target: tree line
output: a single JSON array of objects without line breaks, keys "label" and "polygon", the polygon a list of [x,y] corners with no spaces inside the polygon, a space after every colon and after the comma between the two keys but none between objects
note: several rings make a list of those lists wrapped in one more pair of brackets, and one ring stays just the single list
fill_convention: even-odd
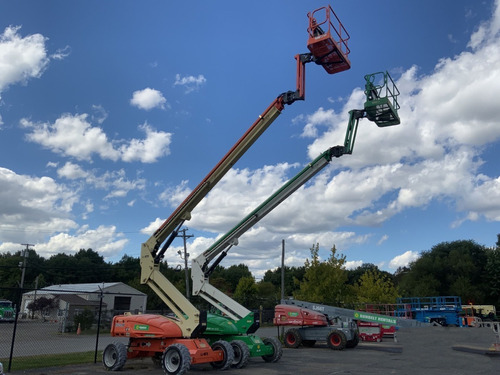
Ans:
[{"label": "tree line", "polygon": [[[351,308],[361,308],[368,303],[396,303],[397,297],[460,296],[463,303],[500,305],[500,233],[495,248],[488,248],[470,240],[463,240],[439,243],[427,251],[422,252],[419,258],[392,274],[382,270],[373,264],[365,264],[354,269],[346,269],[346,259],[333,245],[327,260],[321,260],[319,256],[319,244],[314,244],[310,249],[310,256],[302,267],[284,267],[284,296],[307,301]],[[148,294],[148,310],[164,310],[164,303],[145,285],[140,284],[140,258],[124,255],[120,261],[114,263],[106,262],[98,252],[91,249],[82,249],[71,255],[60,253],[44,259],[31,249],[28,254],[24,278],[24,291],[58,284],[122,282]],[[281,268],[267,271],[261,280],[256,281],[249,269],[244,263],[227,267],[218,265],[210,277],[211,284],[250,309],[271,308],[279,302],[281,294]],[[0,298],[18,302],[23,256],[20,251],[13,254],[9,253],[0,254]],[[185,270],[171,267],[164,261],[160,266],[160,271],[185,295]],[[203,309],[208,309],[207,304],[198,297],[191,297],[191,301]]]}]

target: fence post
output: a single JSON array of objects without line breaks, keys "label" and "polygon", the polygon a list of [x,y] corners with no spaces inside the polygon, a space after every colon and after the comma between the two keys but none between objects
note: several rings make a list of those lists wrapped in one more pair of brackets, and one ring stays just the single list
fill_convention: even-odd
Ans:
[{"label": "fence post", "polygon": [[15,313],[16,314],[14,324],[12,336],[11,348],[10,351],[8,369],[9,374],[11,371],[13,355],[17,326],[18,321],[19,317],[20,307],[22,300],[22,295],[23,289],[22,284],[19,290],[18,304],[16,304]]},{"label": "fence post", "polygon": [[99,285],[100,293],[100,300],[98,317],[97,332],[96,339],[95,354],[94,359],[94,363],[97,363],[97,358],[98,348],[99,338],[100,328],[101,318],[103,299],[103,291],[101,287]]}]

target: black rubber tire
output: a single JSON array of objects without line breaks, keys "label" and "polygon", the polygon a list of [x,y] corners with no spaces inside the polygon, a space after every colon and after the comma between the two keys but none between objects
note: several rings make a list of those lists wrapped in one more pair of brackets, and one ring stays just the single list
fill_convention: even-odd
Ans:
[{"label": "black rubber tire", "polygon": [[347,341],[346,346],[348,348],[354,348],[358,345],[360,340],[359,337],[359,335],[356,331],[353,339]]},{"label": "black rubber tire", "polygon": [[262,356],[262,357],[265,362],[269,362],[273,363],[278,362],[281,358],[283,353],[283,349],[280,341],[277,339],[273,337],[268,337],[270,338],[265,338],[263,339],[263,343],[267,346],[272,346],[273,348],[273,353],[270,355],[266,355]]},{"label": "black rubber tire", "polygon": [[302,345],[305,347],[314,347],[314,346],[316,342],[316,340],[302,340]]},{"label": "black rubber tire", "polygon": [[126,345],[120,342],[113,342],[106,346],[103,352],[102,357],[102,362],[105,369],[109,371],[117,371],[121,370],[125,363],[127,358],[127,349]]},{"label": "black rubber tire", "polygon": [[346,336],[345,335],[342,331],[336,330],[332,330],[327,337],[327,344],[330,349],[337,350],[341,350],[345,349],[347,342]]},{"label": "black rubber tire", "polygon": [[229,342],[222,340],[214,342],[211,346],[212,350],[222,350],[224,354],[224,359],[220,361],[210,363],[213,368],[221,370],[225,370],[229,369],[234,361],[234,352],[232,347]]},{"label": "black rubber tire", "polygon": [[230,342],[233,349],[234,355],[234,359],[231,365],[232,368],[244,368],[248,364],[250,357],[250,353],[248,345],[244,342],[240,340],[234,340]]},{"label": "black rubber tire", "polygon": [[297,348],[301,345],[302,341],[302,339],[298,330],[294,328],[287,330],[284,335],[284,341],[285,347],[290,348]]},{"label": "black rubber tire", "polygon": [[170,375],[182,375],[189,371],[191,364],[191,356],[186,346],[182,344],[173,344],[168,346],[163,353],[162,360],[161,362],[164,373]]}]

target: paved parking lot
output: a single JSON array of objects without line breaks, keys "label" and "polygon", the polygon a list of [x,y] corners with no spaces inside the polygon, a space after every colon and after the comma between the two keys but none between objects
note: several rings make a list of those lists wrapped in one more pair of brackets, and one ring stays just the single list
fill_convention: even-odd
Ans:
[{"label": "paved parking lot", "polygon": [[[55,322],[42,322],[29,320],[19,321],[17,327],[14,348],[14,358],[18,358],[28,356],[59,353],[68,353],[94,351],[96,344],[96,335],[58,334],[59,323]],[[1,323],[0,326],[0,358],[8,358],[10,354],[14,324]],[[109,336],[108,332],[104,332],[99,338],[98,347],[101,350],[112,341],[117,340]],[[126,343],[127,339],[120,339]]]},{"label": "paved parking lot", "polygon": [[[485,354],[496,339],[492,330],[487,328],[453,328],[431,327],[423,328],[401,329],[397,335],[397,342],[387,338],[381,343],[361,343],[357,348],[340,351],[331,351],[324,343],[311,348],[284,349],[283,358],[277,363],[266,363],[260,358],[252,358],[245,369],[232,369],[222,372],[213,370],[209,365],[192,366],[188,374],[215,373],[222,375],[247,375],[251,374],[268,375],[290,374],[304,375],[358,374],[383,375],[391,374],[440,375],[446,374],[455,375],[495,375],[500,373],[500,353]],[[84,375],[109,373],[99,364],[93,364],[16,372],[12,374],[50,375]],[[117,375],[142,375],[163,374],[162,370],[154,366],[150,359],[130,360]],[[261,336],[275,336],[277,332],[275,328],[262,328],[256,333]]]}]

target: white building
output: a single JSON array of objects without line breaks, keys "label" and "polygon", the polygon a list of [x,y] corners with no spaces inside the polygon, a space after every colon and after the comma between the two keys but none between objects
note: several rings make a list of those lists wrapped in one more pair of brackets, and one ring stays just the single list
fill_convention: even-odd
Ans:
[{"label": "white building", "polygon": [[52,319],[56,320],[62,316],[68,318],[72,318],[75,314],[87,309],[97,312],[101,303],[101,294],[102,296],[102,308],[108,312],[123,313],[123,312],[144,313],[146,309],[147,299],[147,295],[121,282],[114,282],[110,283],[100,283],[70,284],[54,285],[40,289],[27,292],[23,294],[20,311],[28,316],[30,313],[27,306],[37,298],[44,297],[58,300],[58,307],[44,312],[45,319]]}]

